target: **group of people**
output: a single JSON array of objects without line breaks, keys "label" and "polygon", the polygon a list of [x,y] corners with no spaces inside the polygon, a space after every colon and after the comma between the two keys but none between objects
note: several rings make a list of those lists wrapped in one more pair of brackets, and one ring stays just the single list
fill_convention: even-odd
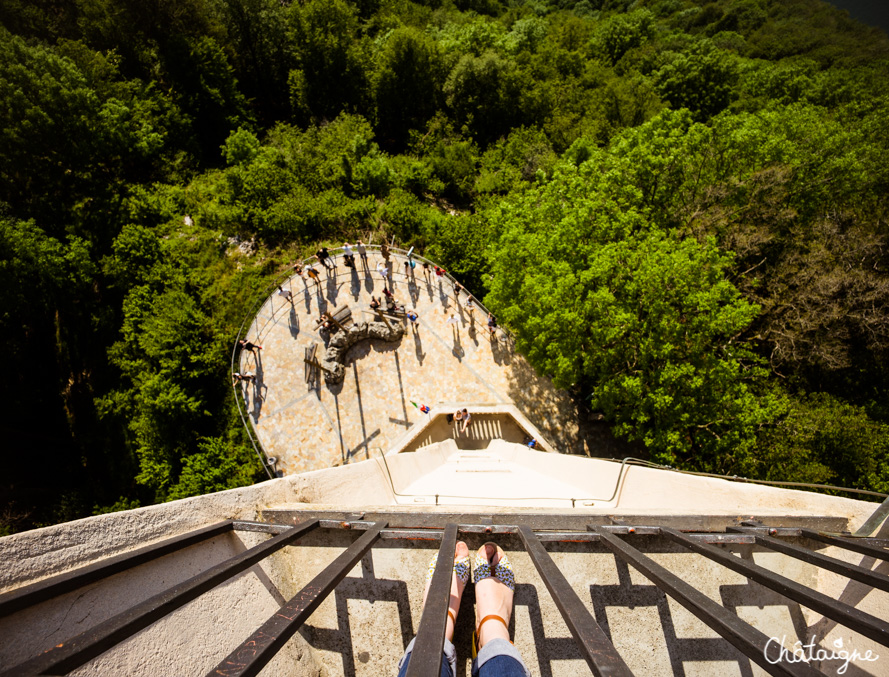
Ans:
[{"label": "group of people", "polygon": [[[241,373],[239,372],[232,373],[233,385],[240,383],[256,383],[256,375],[250,372]],[[262,346],[247,340],[241,339],[238,343],[241,350],[248,351],[254,354],[254,356],[258,356],[258,351],[262,351]]]},{"label": "group of people", "polygon": [[[387,284],[391,268],[391,248],[384,242],[380,247],[380,253],[383,258],[377,268],[384,281],[382,297],[371,296],[370,308],[381,313],[384,302],[386,311],[391,314],[404,313],[414,332],[419,332],[419,316],[415,309],[409,309],[403,305],[399,305]],[[367,250],[363,242],[359,239],[354,245],[348,242],[343,245],[343,264],[354,269],[356,253],[367,267]],[[304,280],[308,277],[320,287],[321,283],[320,276],[315,266],[308,264],[304,266],[298,262],[293,265],[293,272]],[[322,246],[315,254],[318,263],[328,270],[336,270],[336,264],[327,247]],[[427,262],[422,262],[424,274],[428,276],[432,272],[440,278],[446,275],[445,269],[439,266],[432,266]],[[332,329],[337,324],[333,318],[323,313],[315,323],[326,329]],[[293,292],[278,284],[276,294],[293,304]],[[497,322],[493,314],[488,313],[487,326],[492,339],[496,336]],[[405,275],[409,276],[417,264],[412,258],[413,249],[411,249],[405,262]],[[466,301],[461,305],[473,316],[476,306],[473,296],[467,294]],[[455,280],[453,287],[455,302],[460,306],[462,293],[466,290]],[[253,351],[262,347],[245,341],[240,341],[242,348]],[[458,416],[453,417],[462,422],[463,431],[469,425],[470,417],[464,408],[465,420]],[[460,319],[452,312],[447,325],[457,325]],[[235,380],[250,380],[245,376],[235,374]]]},{"label": "group of people", "polygon": [[[367,254],[366,247],[362,241],[358,240],[354,245],[348,242],[344,243],[343,248],[343,262],[346,267],[355,268],[355,257],[356,251],[363,261],[367,266]],[[300,263],[295,263],[293,267],[294,274],[299,275],[304,281],[307,276],[320,286],[320,276],[316,268],[311,264],[304,266]],[[333,257],[326,246],[322,246],[315,254],[318,263],[327,270],[335,270],[337,266]]]},{"label": "group of people", "polygon": [[[347,241],[343,246],[344,266],[355,268],[355,252],[367,265],[367,254],[366,247],[360,239],[353,245]],[[391,270],[391,248],[384,242],[380,248],[380,253],[383,259],[378,265],[376,269],[385,282],[389,281]],[[304,280],[306,275],[320,286],[320,277],[316,269],[310,264],[303,267],[301,263],[295,263],[292,270]],[[329,270],[336,270],[336,264],[327,247],[323,246],[314,254],[319,263]],[[424,273],[428,274],[431,269],[437,277],[443,277],[446,273],[445,269],[439,266],[431,267],[428,262],[423,262]],[[412,249],[404,263],[406,277],[416,264],[411,255]],[[459,283],[454,282],[454,294],[455,300],[459,305],[464,288]],[[493,337],[496,332],[497,324],[493,315],[489,313],[487,325]],[[472,296],[468,296],[464,306],[468,312],[474,313],[476,305]],[[279,287],[279,295],[292,301],[292,293]]]},{"label": "group of people", "polygon": [[462,409],[458,409],[450,418],[460,426],[460,432],[465,432],[471,423],[472,418],[470,413],[468,411],[466,407]]}]

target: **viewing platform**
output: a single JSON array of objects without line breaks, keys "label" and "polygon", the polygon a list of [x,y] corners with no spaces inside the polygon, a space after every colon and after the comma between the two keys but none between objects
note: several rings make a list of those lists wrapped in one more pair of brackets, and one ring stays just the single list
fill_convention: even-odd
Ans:
[{"label": "viewing platform", "polygon": [[[415,332],[401,313],[385,320],[404,329],[403,337],[394,342],[366,338],[345,353],[345,378],[340,384],[327,384],[324,370],[312,370],[305,360],[310,353],[320,358],[332,336],[320,330],[316,320],[325,312],[348,306],[352,322],[384,321],[370,309],[371,297],[383,297],[384,281],[377,268],[387,263],[377,247],[367,246],[367,262],[355,255],[356,268],[346,268],[341,251],[332,252],[335,269],[328,270],[311,258],[303,263],[314,265],[320,276],[320,284],[294,274],[280,281],[290,298],[278,294],[274,288],[242,335],[263,348],[257,352],[241,351],[236,370],[256,374],[256,383],[240,383],[243,410],[266,454],[276,459],[275,469],[285,475],[345,464],[386,452],[425,416],[417,407],[423,403],[439,414],[447,408],[468,407],[472,413],[476,406],[514,405],[552,445],[562,451],[583,453],[584,445],[576,418],[576,407],[566,392],[554,388],[548,378],[538,376],[522,356],[516,354],[511,337],[498,327],[492,338],[487,325],[487,313],[479,301],[473,298],[474,310],[467,309],[468,290],[456,295],[452,277],[435,273],[435,264],[414,255],[415,268],[406,267],[407,253],[393,248],[388,265],[390,276],[385,285],[393,294],[398,305],[414,310],[420,318]],[[468,440],[484,425],[480,417]]]}]

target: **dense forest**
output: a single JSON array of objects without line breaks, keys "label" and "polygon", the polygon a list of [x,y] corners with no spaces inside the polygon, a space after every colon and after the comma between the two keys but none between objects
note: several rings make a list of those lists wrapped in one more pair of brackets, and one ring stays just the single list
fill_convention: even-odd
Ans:
[{"label": "dense forest", "polygon": [[318,246],[360,237],[393,238],[439,261],[498,314],[534,367],[573,393],[582,409],[603,414],[617,435],[644,448],[650,459],[680,468],[889,491],[889,229],[889,37],[816,0],[0,0],[0,337],[5,363],[0,533],[252,483],[265,476],[235,413],[228,369],[232,341],[247,309],[274,276]]}]

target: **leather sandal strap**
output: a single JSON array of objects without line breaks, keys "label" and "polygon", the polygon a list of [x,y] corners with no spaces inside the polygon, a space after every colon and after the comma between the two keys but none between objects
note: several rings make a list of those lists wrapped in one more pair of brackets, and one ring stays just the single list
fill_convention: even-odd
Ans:
[{"label": "leather sandal strap", "polygon": [[447,614],[449,618],[450,618],[456,628],[456,619],[453,613],[450,609],[448,609]]},{"label": "leather sandal strap", "polygon": [[476,630],[476,634],[480,636],[480,631],[483,624],[489,620],[495,619],[500,621],[508,629],[508,623],[501,617],[498,615],[492,614],[484,617],[479,623]]}]

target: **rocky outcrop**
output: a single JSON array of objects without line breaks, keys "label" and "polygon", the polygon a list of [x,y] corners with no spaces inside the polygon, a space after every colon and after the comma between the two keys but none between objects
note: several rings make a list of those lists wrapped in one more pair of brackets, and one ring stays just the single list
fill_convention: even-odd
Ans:
[{"label": "rocky outcrop", "polygon": [[391,329],[381,322],[361,322],[353,325],[344,331],[337,332],[330,340],[320,364],[325,370],[325,380],[328,385],[341,383],[345,377],[345,368],[344,363],[346,351],[360,341],[366,339],[377,339],[392,342],[400,340],[404,334],[404,326],[393,321]]}]

